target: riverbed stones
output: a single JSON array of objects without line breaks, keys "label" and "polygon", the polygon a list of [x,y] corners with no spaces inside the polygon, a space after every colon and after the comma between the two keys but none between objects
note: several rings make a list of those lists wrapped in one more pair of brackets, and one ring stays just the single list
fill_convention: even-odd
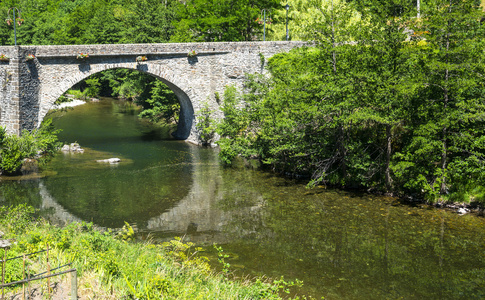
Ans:
[{"label": "riverbed stones", "polygon": [[72,143],[69,145],[64,145],[61,149],[62,152],[71,152],[80,153],[84,153],[84,149],[80,148],[82,147],[77,143]]}]

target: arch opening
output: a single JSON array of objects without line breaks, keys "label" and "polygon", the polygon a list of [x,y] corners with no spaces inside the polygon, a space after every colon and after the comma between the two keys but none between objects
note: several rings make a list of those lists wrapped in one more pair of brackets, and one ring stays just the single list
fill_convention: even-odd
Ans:
[{"label": "arch opening", "polygon": [[[77,77],[75,80],[66,80],[58,85],[55,91],[49,94],[46,107],[39,117],[39,124],[44,118],[48,111],[53,107],[55,102],[68,91],[74,88],[79,88],[83,93],[89,97],[93,97],[93,89],[99,91],[101,96],[115,97],[122,95],[118,98],[130,98],[135,103],[143,106],[142,115],[154,123],[164,117],[166,123],[174,122],[176,125],[176,130],[171,134],[175,139],[186,140],[191,134],[194,122],[194,110],[191,99],[183,89],[166,79],[158,75],[137,67],[136,69],[121,67],[115,67],[106,69],[96,72],[89,72]],[[117,78],[115,73],[121,73],[127,74],[126,78]],[[138,76],[138,82],[132,82],[132,84],[126,84],[126,80],[132,80]],[[166,103],[161,104],[156,102],[160,100],[160,97],[167,99]],[[174,102],[170,98],[176,99],[177,107],[170,107]],[[140,85],[140,81],[149,78],[148,81]],[[110,79],[114,84],[108,86]],[[162,115],[168,113],[172,115]],[[118,86],[115,85],[118,80]],[[116,90],[114,94],[112,90]]]}]

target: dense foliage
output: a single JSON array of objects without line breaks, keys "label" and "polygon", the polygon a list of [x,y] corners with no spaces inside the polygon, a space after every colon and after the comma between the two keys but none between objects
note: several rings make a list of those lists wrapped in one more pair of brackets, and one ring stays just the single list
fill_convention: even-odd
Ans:
[{"label": "dense foliage", "polygon": [[234,156],[257,157],[278,171],[312,177],[312,184],[326,183],[346,187],[354,187],[419,195],[429,200],[485,201],[483,168],[485,159],[483,66],[485,29],[480,23],[482,13],[475,1],[427,1],[424,19],[413,18],[417,12],[404,2],[394,1],[383,3],[374,0],[372,6],[364,6],[361,20],[356,20],[354,4],[341,1],[329,1],[321,10],[321,22],[315,24],[308,33],[317,41],[317,47],[294,50],[287,54],[276,55],[267,63],[271,76],[250,76],[247,82],[245,95],[239,95],[231,89],[226,91],[223,108],[226,117],[220,126],[222,157],[228,163]]},{"label": "dense foliage", "polygon": [[[260,15],[261,9],[272,10],[284,10],[282,6],[278,0],[254,0],[236,1],[214,0],[192,0],[188,1],[166,0],[140,0],[136,1],[106,0],[80,0],[68,1],[38,0],[30,1],[22,0],[16,1],[8,0],[0,2],[0,15],[7,17],[8,8],[15,6],[20,9],[23,22],[21,26],[17,26],[17,37],[19,45],[86,44],[152,43],[168,42],[219,41],[239,41],[259,39],[262,35],[263,25],[255,21]],[[3,21],[0,25],[0,43],[4,45],[13,44],[14,40],[12,27]],[[10,18],[14,17],[11,11]]]},{"label": "dense foliage", "polygon": [[20,136],[7,133],[4,127],[0,127],[0,173],[9,175],[16,174],[19,172],[25,158],[35,158],[41,161],[55,153],[60,145],[60,143],[57,138],[57,131],[53,128],[51,119],[44,121],[40,128],[36,129],[31,132],[24,130]]}]

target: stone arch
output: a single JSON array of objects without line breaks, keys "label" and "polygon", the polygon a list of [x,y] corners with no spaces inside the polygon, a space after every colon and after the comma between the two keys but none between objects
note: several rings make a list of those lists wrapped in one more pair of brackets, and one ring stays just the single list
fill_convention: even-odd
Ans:
[{"label": "stone arch", "polygon": [[90,76],[111,69],[126,69],[133,70],[145,73],[154,77],[166,84],[175,94],[179,101],[180,105],[180,111],[177,129],[173,134],[176,139],[187,140],[193,139],[195,124],[194,106],[188,94],[190,88],[184,88],[181,82],[182,88],[177,85],[176,76],[170,76],[170,73],[163,69],[154,70],[150,70],[146,64],[141,65],[130,63],[121,64],[109,64],[100,66],[98,65],[92,68],[87,64],[83,64],[79,65],[79,72],[75,72],[69,77],[59,82],[54,88],[48,87],[49,93],[41,92],[42,96],[40,113],[39,111],[38,127],[49,111],[54,106],[54,102],[64,93],[76,84],[84,80]]}]

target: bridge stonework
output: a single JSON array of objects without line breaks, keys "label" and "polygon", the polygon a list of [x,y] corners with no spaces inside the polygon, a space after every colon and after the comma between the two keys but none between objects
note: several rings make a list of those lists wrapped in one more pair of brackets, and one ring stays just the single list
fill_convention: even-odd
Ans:
[{"label": "bridge stonework", "polygon": [[[120,44],[108,45],[18,46],[0,46],[0,54],[5,54],[10,60],[0,62],[0,126],[5,126],[9,133],[20,134],[23,129],[31,130],[39,126],[45,116],[59,97],[77,83],[96,73],[109,69],[122,68],[138,70],[155,76],[168,85],[176,93],[181,105],[179,125],[175,137],[193,142],[198,142],[198,135],[195,126],[197,113],[207,102],[215,117],[223,117],[214,93],[222,94],[226,86],[234,85],[241,89],[246,73],[265,72],[261,63],[261,54],[267,59],[276,53],[288,51],[293,48],[303,46],[304,42],[222,42],[216,43]],[[88,53],[90,57],[81,61],[76,58],[79,53]],[[147,56],[147,61],[136,63],[136,56]],[[28,54],[34,54],[36,59],[29,61],[25,60]],[[192,50],[198,54],[191,58],[186,54]]]}]

